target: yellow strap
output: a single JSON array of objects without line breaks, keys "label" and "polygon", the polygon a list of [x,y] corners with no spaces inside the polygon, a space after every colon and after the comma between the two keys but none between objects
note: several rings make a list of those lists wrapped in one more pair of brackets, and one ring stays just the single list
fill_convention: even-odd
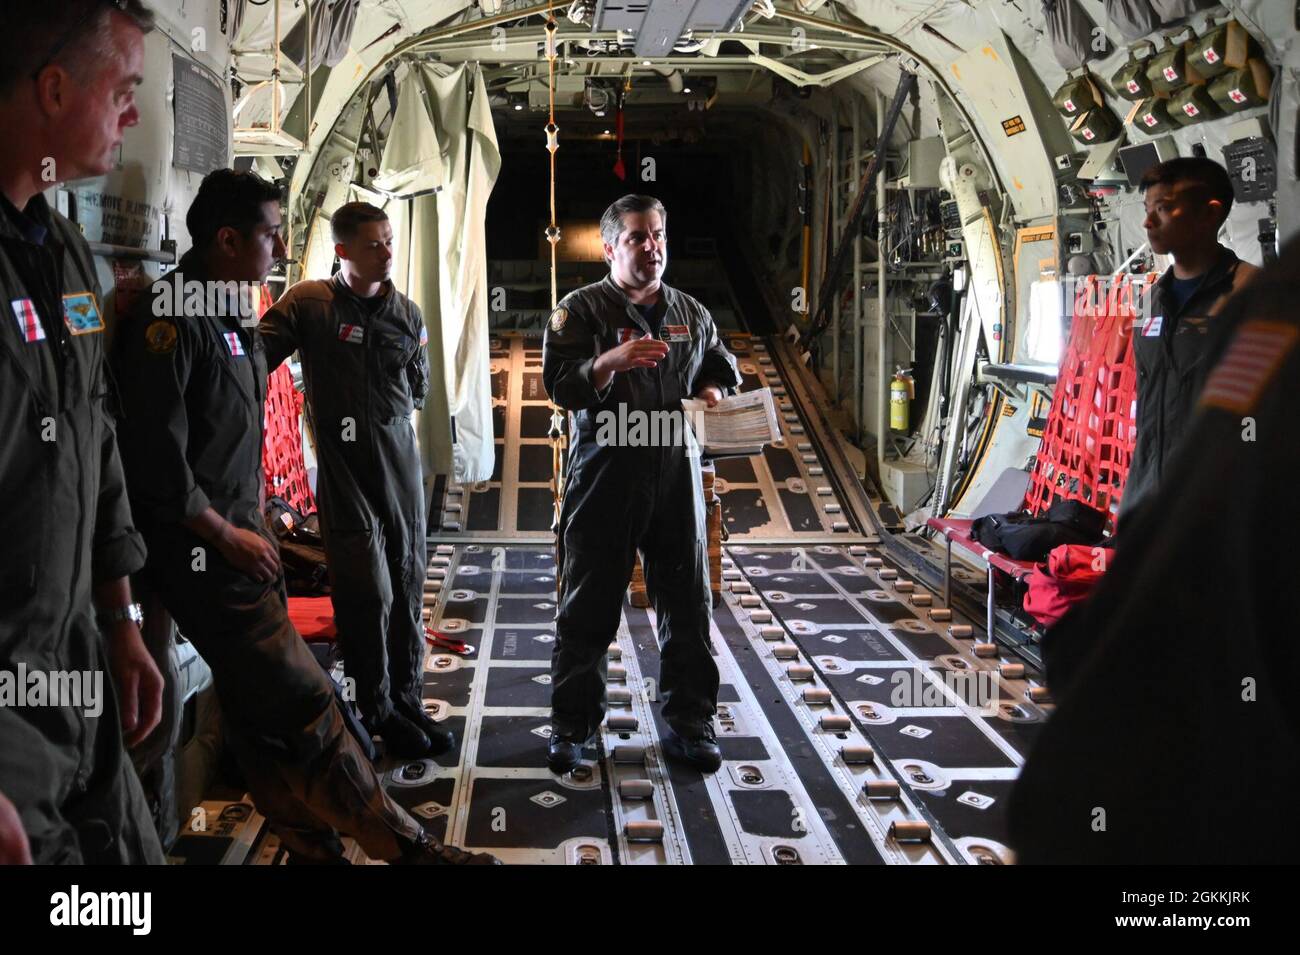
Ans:
[{"label": "yellow strap", "polygon": [[[558,129],[555,122],[555,60],[558,53],[558,41],[546,45],[548,65],[548,121],[546,129],[550,168],[549,195],[550,218],[548,232],[548,243],[550,247],[550,269],[551,307],[552,313],[558,304],[557,279],[557,261],[558,227],[556,212],[556,153],[558,149]],[[562,484],[564,441],[563,429],[559,429],[559,434],[552,439],[553,465],[553,503],[555,523],[558,525],[563,489]],[[553,12],[553,0],[548,0],[548,17],[546,28],[549,36],[555,38],[558,29]],[[558,406],[551,402],[552,415],[562,412]],[[560,569],[557,561],[556,575],[558,592]]]}]

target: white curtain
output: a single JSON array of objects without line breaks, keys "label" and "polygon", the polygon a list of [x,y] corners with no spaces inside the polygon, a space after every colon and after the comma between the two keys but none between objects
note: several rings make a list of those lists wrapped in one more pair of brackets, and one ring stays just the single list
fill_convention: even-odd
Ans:
[{"label": "white curtain", "polygon": [[[393,198],[387,210],[402,241],[394,278],[425,314],[435,386],[417,427],[428,473],[448,474],[457,484],[489,480],[494,462],[489,366],[486,255],[486,205],[500,168],[500,158],[485,84],[476,63],[455,67],[412,64],[399,84],[397,113],[373,186]],[[440,373],[445,387],[436,389]]]}]

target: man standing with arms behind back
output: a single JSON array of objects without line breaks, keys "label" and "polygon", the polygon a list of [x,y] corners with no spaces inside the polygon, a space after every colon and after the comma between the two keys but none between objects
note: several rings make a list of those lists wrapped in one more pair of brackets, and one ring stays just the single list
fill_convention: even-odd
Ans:
[{"label": "man standing with arms behind back", "polygon": [[[132,525],[114,431],[105,404],[109,390],[104,369],[102,299],[89,249],[78,229],[48,206],[42,192],[56,182],[101,175],[111,169],[126,129],[139,122],[133,95],[142,78],[143,40],[152,16],[137,0],[5,0],[0,45],[0,126],[12,133],[0,154],[0,487],[0,671],[98,675],[104,695],[98,714],[86,703],[19,706],[0,701],[0,788],[14,804],[36,863],[162,863],[163,855],[125,746],[141,741],[160,720],[162,680],[140,637],[140,608],[132,602],[128,575],[144,565],[144,544]],[[26,852],[9,850],[10,859],[26,860]]]},{"label": "man standing with arms behind back", "polygon": [[422,471],[410,415],[424,404],[429,385],[427,338],[420,309],[392,285],[393,231],[386,213],[371,204],[353,201],[336,210],[330,223],[341,270],[327,281],[306,280],[295,285],[263,316],[260,328],[271,372],[296,349],[301,355],[309,414],[319,462],[320,520],[331,580],[331,596],[347,675],[355,681],[358,704],[368,728],[382,737],[389,753],[406,759],[441,754],[455,747],[454,736],[424,712],[422,678],[425,645],[421,610],[427,555]]}]

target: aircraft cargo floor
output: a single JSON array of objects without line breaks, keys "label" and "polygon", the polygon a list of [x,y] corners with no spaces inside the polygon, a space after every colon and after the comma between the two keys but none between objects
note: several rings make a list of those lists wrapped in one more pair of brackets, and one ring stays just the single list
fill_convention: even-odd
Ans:
[{"label": "aircraft cargo floor", "polygon": [[[715,723],[725,763],[712,777],[665,759],[655,686],[659,668],[652,611],[628,603],[609,655],[609,718],[581,768],[562,780],[545,769],[551,653],[555,604],[546,402],[540,386],[540,341],[516,336],[493,340],[499,470],[492,482],[438,494],[425,599],[433,628],[468,641],[472,654],[433,653],[426,662],[425,705],[459,737],[458,749],[439,758],[387,768],[384,785],[436,836],[519,863],[620,864],[1004,863],[1011,860],[1005,844],[1005,807],[1014,779],[1050,705],[1027,699],[1041,676],[1017,657],[978,643],[971,624],[887,554],[863,511],[863,496],[836,447],[784,342],[727,335],[745,374],[745,390],[770,384],[779,398],[785,441],[759,457],[720,462],[717,484],[729,537],[723,547],[723,594],[711,631],[723,687]],[[284,860],[276,839],[246,799],[204,803],[216,827],[183,837],[173,855],[188,861],[273,864]]]}]

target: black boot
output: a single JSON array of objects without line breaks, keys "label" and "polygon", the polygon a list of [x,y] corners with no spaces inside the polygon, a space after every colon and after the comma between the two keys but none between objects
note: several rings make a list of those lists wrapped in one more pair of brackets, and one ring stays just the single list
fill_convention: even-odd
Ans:
[{"label": "black boot", "polygon": [[431,755],[432,745],[429,739],[418,726],[400,714],[394,711],[380,721],[367,724],[369,729],[384,740],[386,755],[400,759],[418,759]]},{"label": "black boot", "polygon": [[478,852],[471,852],[438,842],[422,830],[415,839],[392,864],[399,865],[502,865],[501,861],[491,854]]},{"label": "black boot", "polygon": [[707,773],[714,773],[721,767],[722,758],[712,725],[707,723],[698,733],[684,735],[672,730],[664,739],[666,751],[671,755],[690,764],[702,772]]},{"label": "black boot", "polygon": [[428,739],[430,743],[429,755],[436,756],[450,751],[457,745],[454,733],[431,718],[423,708],[403,699],[394,701],[394,709],[401,716],[416,726]]},{"label": "black boot", "polygon": [[548,768],[557,775],[564,775],[570,772],[580,764],[582,759],[583,742],[562,736],[553,731],[548,743]]}]

